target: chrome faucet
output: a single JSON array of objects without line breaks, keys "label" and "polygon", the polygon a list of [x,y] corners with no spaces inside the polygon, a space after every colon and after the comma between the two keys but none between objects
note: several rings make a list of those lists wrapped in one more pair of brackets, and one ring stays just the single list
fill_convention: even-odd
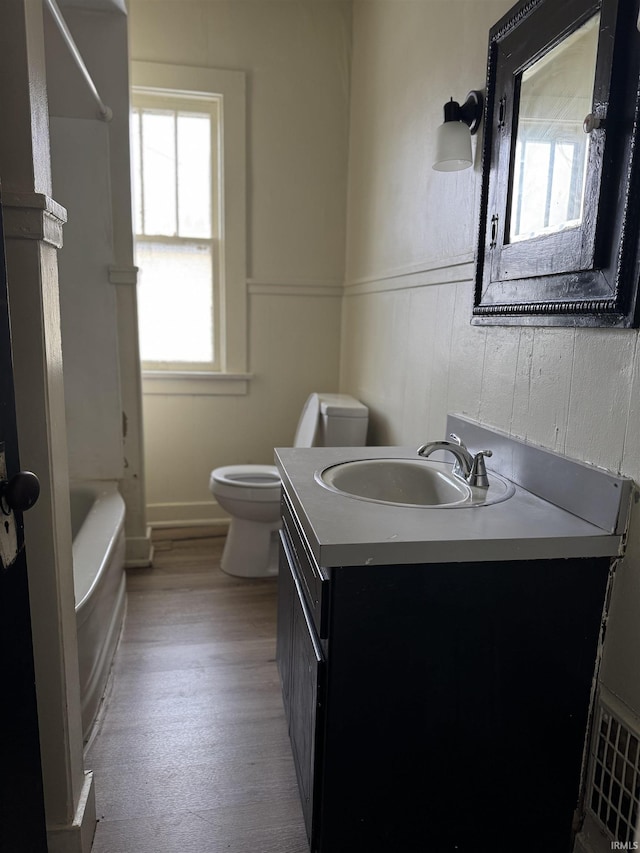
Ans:
[{"label": "chrome faucet", "polygon": [[489,488],[489,482],[484,459],[493,455],[491,450],[479,451],[475,456],[471,454],[459,437],[452,432],[449,437],[453,440],[439,440],[430,442],[418,448],[417,453],[426,458],[438,450],[445,450],[451,453],[456,460],[453,469],[453,474],[466,482],[470,486],[481,488]]}]

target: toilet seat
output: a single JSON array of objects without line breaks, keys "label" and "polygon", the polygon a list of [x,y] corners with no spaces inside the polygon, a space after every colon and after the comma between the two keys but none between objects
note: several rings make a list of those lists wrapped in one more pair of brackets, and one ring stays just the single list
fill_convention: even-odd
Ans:
[{"label": "toilet seat", "polygon": [[279,501],[281,492],[281,478],[275,465],[237,465],[223,466],[213,470],[210,476],[210,488],[213,493],[239,500],[262,502]]}]

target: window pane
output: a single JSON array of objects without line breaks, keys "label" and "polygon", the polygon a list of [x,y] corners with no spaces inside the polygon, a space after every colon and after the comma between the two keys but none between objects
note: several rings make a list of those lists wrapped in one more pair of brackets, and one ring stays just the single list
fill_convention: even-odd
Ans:
[{"label": "window pane", "polygon": [[142,128],[143,144],[142,148],[144,199],[144,233],[151,235],[176,235],[176,197],[175,128],[175,113],[171,111],[160,112],[144,110],[142,114]]},{"label": "window pane", "polygon": [[578,224],[581,217],[581,202],[583,197],[584,167],[580,176],[579,193],[574,193],[573,190],[576,180],[574,173],[574,166],[576,145],[569,143],[564,144],[560,143],[554,147],[554,160],[548,225],[558,230],[564,226]]},{"label": "window pane", "polygon": [[529,142],[524,145],[518,191],[518,217],[515,235],[520,238],[533,236],[543,230],[545,226],[545,215],[548,186],[548,178],[551,147],[549,143],[539,142]]},{"label": "window pane", "polygon": [[136,263],[140,269],[138,291],[141,357],[143,361],[193,362],[213,362],[213,325],[211,249],[209,245],[176,245],[138,241],[136,245]]},{"label": "window pane", "polygon": [[211,121],[209,115],[185,114],[178,114],[178,177],[179,235],[187,237],[211,237]]},{"label": "window pane", "polygon": [[140,151],[140,111],[136,109],[132,111],[131,120],[131,148],[132,162],[131,166],[132,170],[134,228],[135,233],[142,233],[143,229],[142,210],[142,197]]}]

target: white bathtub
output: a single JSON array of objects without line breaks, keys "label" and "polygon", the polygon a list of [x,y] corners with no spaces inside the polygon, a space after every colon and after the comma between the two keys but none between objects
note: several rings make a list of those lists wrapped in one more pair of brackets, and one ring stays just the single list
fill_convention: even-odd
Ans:
[{"label": "white bathtub", "polygon": [[125,546],[124,527],[125,504],[114,482],[84,482],[71,484],[71,510],[73,541],[73,563],[83,730],[85,741],[89,735],[102,699],[124,618],[126,603],[126,591],[124,567]]}]

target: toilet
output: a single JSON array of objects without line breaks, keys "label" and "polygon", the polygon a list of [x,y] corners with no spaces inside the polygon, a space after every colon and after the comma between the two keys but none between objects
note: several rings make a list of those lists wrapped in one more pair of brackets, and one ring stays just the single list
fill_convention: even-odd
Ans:
[{"label": "toilet", "polygon": [[[210,475],[209,487],[217,502],[232,517],[221,561],[221,568],[228,574],[240,577],[262,577],[278,574],[278,531],[280,527],[281,480],[277,469],[274,465],[227,465],[214,469]],[[351,396],[342,394],[312,393],[305,403],[297,426],[293,446],[301,448],[328,446],[339,447],[365,446],[368,421],[368,408]]]}]

